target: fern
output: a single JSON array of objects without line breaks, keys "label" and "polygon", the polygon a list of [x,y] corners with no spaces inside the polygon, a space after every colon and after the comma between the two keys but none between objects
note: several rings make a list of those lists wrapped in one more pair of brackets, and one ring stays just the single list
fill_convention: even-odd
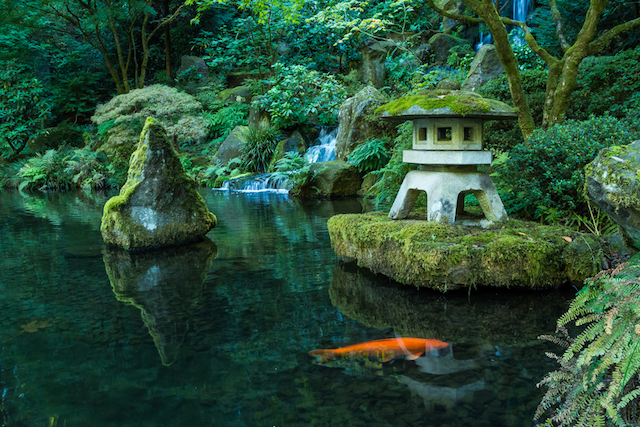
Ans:
[{"label": "fern", "polygon": [[[637,425],[640,418],[638,407],[640,400],[640,343],[638,339],[640,328],[640,309],[637,304],[640,299],[640,265],[625,264],[614,269],[602,272],[589,280],[586,285],[576,296],[569,309],[558,321],[559,337],[540,336],[567,348],[561,357],[554,354],[549,355],[560,363],[560,369],[546,375],[538,385],[549,387],[536,411],[536,418],[548,414],[548,421],[560,426],[602,426],[607,425],[626,426]],[[571,322],[587,327],[575,338],[569,337],[564,327]]]}]

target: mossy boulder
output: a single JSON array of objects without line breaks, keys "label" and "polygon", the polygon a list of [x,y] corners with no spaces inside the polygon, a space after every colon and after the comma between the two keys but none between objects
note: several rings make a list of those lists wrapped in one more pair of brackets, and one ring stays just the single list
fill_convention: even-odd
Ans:
[{"label": "mossy boulder", "polygon": [[455,90],[436,89],[438,90],[426,90],[391,101],[377,108],[374,112],[383,118],[399,120],[407,120],[428,117],[476,117],[488,119],[517,119],[517,113],[515,109],[500,101],[483,97],[475,92]]},{"label": "mossy boulder", "polygon": [[[583,235],[566,228],[512,220],[505,224],[492,225],[486,229],[444,224],[418,219],[392,221],[383,213],[337,215],[329,219],[328,226],[332,247],[339,257],[356,260],[359,265],[377,273],[381,273],[403,284],[445,291],[465,287],[486,286],[537,289],[556,287],[569,282],[579,284],[586,278],[598,273],[604,264],[604,242],[589,235]],[[583,240],[589,243],[582,247]]]},{"label": "mossy boulder", "polygon": [[428,43],[430,47],[430,51],[432,55],[431,62],[437,65],[443,65],[447,63],[447,60],[451,53],[451,49],[457,46],[470,46],[470,42],[462,38],[454,36],[450,34],[442,33],[437,33],[429,39]]},{"label": "mossy boulder", "polygon": [[591,200],[618,224],[620,232],[628,246],[640,251],[640,201],[639,197],[640,191],[640,141],[636,141],[626,146],[614,146],[602,149],[596,158],[585,167],[585,190]]},{"label": "mossy boulder", "polygon": [[202,198],[196,191],[196,184],[185,172],[164,128],[154,118],[148,118],[145,124],[135,151],[132,156],[127,179],[118,196],[111,198],[104,206],[101,228],[102,237],[106,243],[129,250],[142,250],[184,244],[200,240],[216,225],[216,217],[209,212]]},{"label": "mossy boulder", "polygon": [[382,122],[375,116],[374,111],[383,104],[385,103],[385,98],[378,90],[371,86],[367,86],[351,98],[348,98],[341,106],[339,112],[339,125],[336,138],[336,160],[347,160],[350,153],[354,151],[357,146],[371,139],[384,137],[385,133],[392,140],[396,134],[396,130],[394,125],[388,123]]},{"label": "mossy boulder", "polygon": [[336,198],[352,196],[356,196],[362,182],[360,175],[356,167],[343,161],[326,161],[311,164],[310,177],[305,184],[299,188],[295,188],[291,190],[290,194],[297,196],[304,197]]},{"label": "mossy boulder", "polygon": [[504,68],[496,52],[495,46],[491,44],[485,44],[477,52],[472,63],[468,74],[461,88],[466,91],[475,91],[482,86],[494,78],[499,76],[505,73]]},{"label": "mossy boulder", "polygon": [[213,158],[213,162],[225,166],[228,164],[231,159],[242,157],[243,148],[247,141],[247,136],[249,128],[248,126],[236,126],[223,142],[216,153]]}]

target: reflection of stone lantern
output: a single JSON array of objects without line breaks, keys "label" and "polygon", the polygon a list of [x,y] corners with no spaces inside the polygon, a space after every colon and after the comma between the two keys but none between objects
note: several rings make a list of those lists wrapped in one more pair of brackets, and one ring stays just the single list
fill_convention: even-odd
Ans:
[{"label": "reflection of stone lantern", "polygon": [[420,165],[419,170],[409,172],[405,178],[389,214],[390,219],[405,219],[413,208],[420,191],[427,192],[427,220],[470,225],[483,224],[476,220],[463,220],[459,217],[464,211],[464,197],[468,194],[475,195],[487,221],[501,221],[509,219],[490,176],[477,170],[477,165],[490,165],[493,153],[482,150],[483,132],[483,121],[490,120],[518,118],[513,108],[499,101],[484,98],[472,92],[436,90],[423,92],[398,99],[379,108],[382,119],[413,120],[413,150],[404,150],[403,161]]}]

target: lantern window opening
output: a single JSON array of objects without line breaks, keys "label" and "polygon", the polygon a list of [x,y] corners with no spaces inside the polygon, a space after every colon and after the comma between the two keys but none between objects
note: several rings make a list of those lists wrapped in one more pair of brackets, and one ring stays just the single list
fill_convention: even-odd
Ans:
[{"label": "lantern window opening", "polygon": [[437,130],[437,140],[440,141],[451,141],[452,139],[452,127],[438,127]]}]

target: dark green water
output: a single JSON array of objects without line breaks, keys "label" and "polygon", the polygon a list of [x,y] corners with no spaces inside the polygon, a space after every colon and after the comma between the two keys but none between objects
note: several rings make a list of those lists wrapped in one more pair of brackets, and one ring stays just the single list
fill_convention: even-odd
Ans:
[{"label": "dark green water", "polygon": [[[0,390],[0,423],[13,426],[528,426],[542,393],[535,385],[555,365],[543,352],[558,349],[535,338],[554,331],[555,319],[567,308],[571,292],[520,293],[470,292],[439,294],[402,287],[334,258],[325,224],[332,214],[362,211],[358,200],[302,203],[285,195],[202,192],[210,210],[218,216],[219,226],[208,234],[208,243],[143,255],[104,248],[99,231],[101,212],[108,195],[26,194],[0,191]],[[331,348],[398,335],[440,339],[451,343],[451,349],[410,361],[403,359],[384,364],[355,360],[320,367],[306,353],[314,348]]]}]

